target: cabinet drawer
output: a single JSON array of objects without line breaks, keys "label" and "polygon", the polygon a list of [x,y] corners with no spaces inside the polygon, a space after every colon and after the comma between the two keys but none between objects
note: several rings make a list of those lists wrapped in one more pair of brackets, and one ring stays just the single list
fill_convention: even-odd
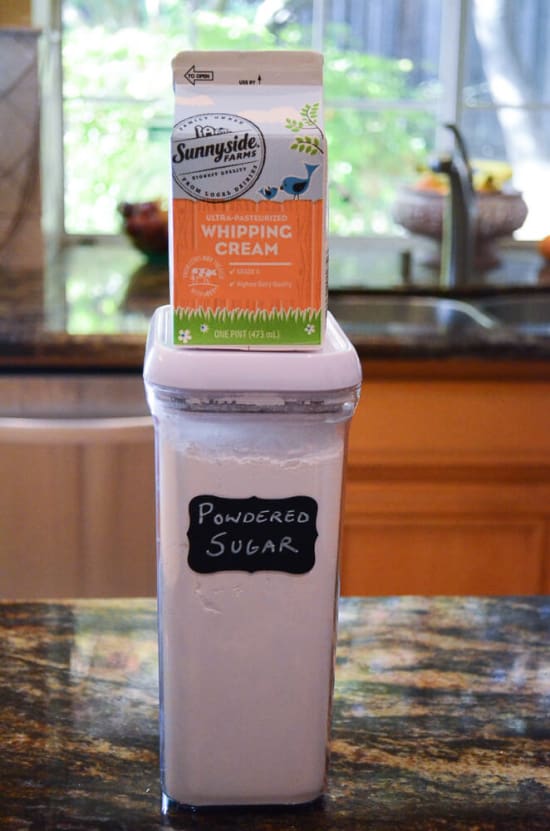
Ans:
[{"label": "cabinet drawer", "polygon": [[341,567],[341,588],[343,594],[375,595],[415,594],[486,595],[535,594],[542,590],[544,566],[544,523],[538,520],[526,521],[504,521],[500,518],[466,519],[427,517],[420,521],[416,518],[402,518],[398,521],[386,520],[353,519],[346,522]]}]

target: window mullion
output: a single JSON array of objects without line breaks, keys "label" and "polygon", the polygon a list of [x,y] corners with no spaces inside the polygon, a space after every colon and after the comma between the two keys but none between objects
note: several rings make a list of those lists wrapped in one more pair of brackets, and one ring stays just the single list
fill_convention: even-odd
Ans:
[{"label": "window mullion", "polygon": [[42,87],[41,142],[43,187],[43,223],[48,246],[48,255],[55,253],[62,243],[65,235],[64,171],[62,67],[62,19],[61,0],[32,0],[32,24],[42,29],[41,56],[41,83]]},{"label": "window mullion", "polygon": [[313,49],[323,53],[324,49],[325,10],[325,0],[313,0],[312,13],[312,33],[311,40]]},{"label": "window mullion", "polygon": [[439,122],[436,135],[436,148],[439,153],[449,152],[453,139],[450,133],[441,126],[446,123],[460,124],[462,119],[465,54],[466,50],[468,21],[471,0],[446,0],[443,4],[440,43],[439,71],[441,87],[441,96],[438,117]]}]

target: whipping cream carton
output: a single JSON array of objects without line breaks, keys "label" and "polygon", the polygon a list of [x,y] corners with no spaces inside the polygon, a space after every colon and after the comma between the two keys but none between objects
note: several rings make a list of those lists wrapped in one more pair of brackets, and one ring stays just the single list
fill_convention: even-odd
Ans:
[{"label": "whipping cream carton", "polygon": [[287,349],[317,349],[322,345],[326,311],[326,144],[323,129],[322,98],[322,56],[314,51],[191,51],[179,53],[172,62],[175,94],[175,113],[171,144],[172,181],[170,263],[174,343],[192,347],[213,347]]}]

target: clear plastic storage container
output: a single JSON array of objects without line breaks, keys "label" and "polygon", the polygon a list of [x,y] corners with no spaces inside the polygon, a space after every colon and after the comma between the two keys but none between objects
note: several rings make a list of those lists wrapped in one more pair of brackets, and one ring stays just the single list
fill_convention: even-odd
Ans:
[{"label": "clear plastic storage container", "polygon": [[328,316],[325,347],[317,352],[196,351],[172,345],[170,307],[161,307],[153,316],[147,347],[144,374],[148,400],[155,422],[158,513],[158,597],[160,668],[161,781],[164,813],[186,806],[305,803],[316,799],[324,791],[330,723],[338,585],[338,561],[342,489],[348,427],[358,399],[362,371],[355,350],[332,317]]}]

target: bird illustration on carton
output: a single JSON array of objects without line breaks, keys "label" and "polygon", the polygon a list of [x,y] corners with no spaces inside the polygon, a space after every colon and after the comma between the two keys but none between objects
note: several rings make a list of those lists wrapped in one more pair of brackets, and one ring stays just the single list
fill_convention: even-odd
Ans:
[{"label": "bird illustration on carton", "polygon": [[297,199],[306,192],[309,186],[311,178],[314,172],[319,166],[318,164],[305,164],[306,172],[307,174],[305,178],[290,176],[284,178],[281,184],[281,190]]},{"label": "bird illustration on carton", "polygon": [[[286,118],[286,128],[297,135],[289,149],[313,156],[324,153],[323,145],[324,139],[323,133],[317,122],[319,110],[319,104],[305,104],[300,111],[301,119]],[[292,175],[286,176],[282,181],[280,187],[270,186],[259,189],[260,195],[269,200],[273,200],[279,191],[292,197],[298,199],[305,194],[309,187],[312,175],[319,166],[319,163],[315,164],[305,163],[306,176]],[[307,131],[314,132],[312,136]]]},{"label": "bird illustration on carton", "polygon": [[[317,123],[319,104],[315,104],[305,104],[300,111],[300,119],[286,118],[286,126],[291,132],[296,134],[296,138],[289,148],[313,156],[324,153],[323,146],[324,135]],[[290,176],[284,178],[281,184],[281,190],[297,199],[305,193],[309,187],[312,175],[320,164],[311,164],[305,163],[306,177]],[[314,135],[308,135],[305,131],[312,131]]]}]

